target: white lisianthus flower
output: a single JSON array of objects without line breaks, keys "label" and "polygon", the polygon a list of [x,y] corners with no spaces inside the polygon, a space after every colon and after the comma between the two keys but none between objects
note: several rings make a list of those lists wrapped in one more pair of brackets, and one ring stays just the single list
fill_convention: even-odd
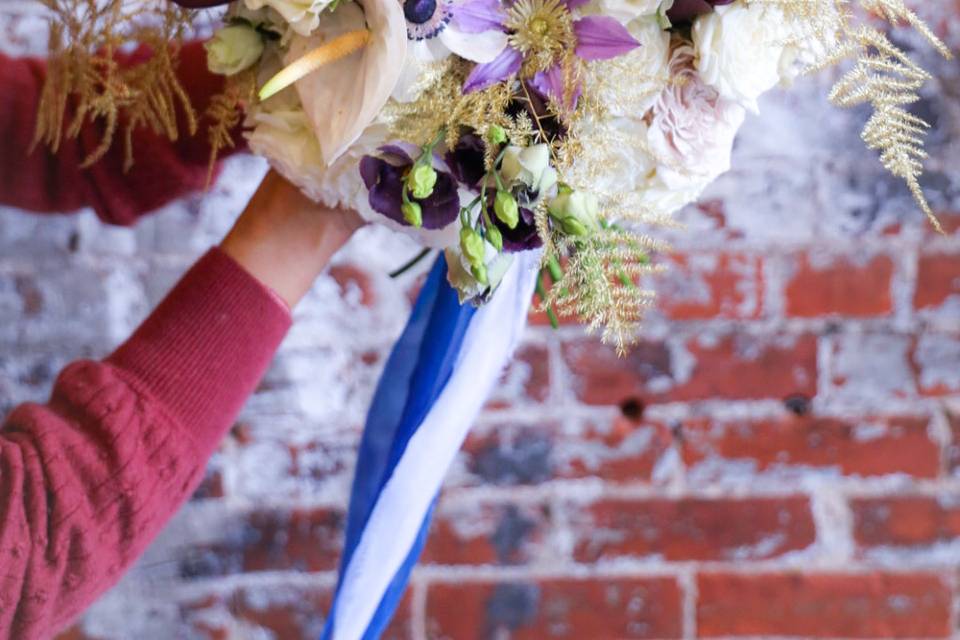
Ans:
[{"label": "white lisianthus flower", "polygon": [[694,68],[695,54],[693,47],[688,44],[682,44],[674,49],[670,64],[671,83],[660,95],[652,110],[652,116],[648,131],[648,145],[657,160],[657,176],[668,188],[682,190],[711,181],[729,169],[734,138],[745,117],[745,110],[737,103],[721,96],[715,88],[706,84]]},{"label": "white lisianthus flower", "polygon": [[557,172],[550,164],[550,151],[547,144],[538,144],[523,148],[513,145],[509,146],[505,152],[501,164],[500,175],[505,182],[510,183],[520,182],[539,195],[545,195],[557,182]]},{"label": "white lisianthus flower", "polygon": [[757,99],[781,80],[781,65],[789,35],[788,23],[778,9],[758,3],[747,4],[741,0],[729,5],[715,7],[714,11],[700,16],[694,22],[693,39],[696,50],[698,71],[705,82],[716,88],[722,97],[735,101],[754,112],[758,111]]},{"label": "white lisianthus flower", "polygon": [[513,257],[510,253],[498,252],[489,242],[484,242],[485,255],[484,259],[487,270],[487,276],[488,284],[481,284],[472,274],[470,266],[465,257],[459,249],[450,247],[444,250],[444,256],[448,267],[447,278],[450,285],[456,290],[461,304],[479,297],[488,290],[495,291],[512,264]]},{"label": "white lisianthus flower", "polygon": [[270,7],[280,14],[297,34],[307,36],[318,26],[321,12],[332,4],[333,0],[244,0],[245,6],[251,10],[257,10],[266,7]]},{"label": "white lisianthus flower", "polygon": [[549,213],[559,224],[562,230],[569,235],[585,235],[600,229],[599,217],[599,202],[594,194],[579,190],[572,191],[568,189],[563,191],[550,202],[548,206]]},{"label": "white lisianthus flower", "polygon": [[211,39],[204,44],[207,54],[207,64],[210,71],[217,74],[228,76],[238,73],[250,67],[260,59],[264,49],[263,39],[259,33],[248,24],[238,22],[222,28],[217,31]]}]

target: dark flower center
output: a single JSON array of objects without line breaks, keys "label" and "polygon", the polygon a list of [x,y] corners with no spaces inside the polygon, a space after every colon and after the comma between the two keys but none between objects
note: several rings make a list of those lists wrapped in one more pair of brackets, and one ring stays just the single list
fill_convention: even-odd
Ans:
[{"label": "dark flower center", "polygon": [[404,3],[404,14],[408,22],[419,25],[426,23],[433,17],[437,7],[437,0],[406,0]]}]

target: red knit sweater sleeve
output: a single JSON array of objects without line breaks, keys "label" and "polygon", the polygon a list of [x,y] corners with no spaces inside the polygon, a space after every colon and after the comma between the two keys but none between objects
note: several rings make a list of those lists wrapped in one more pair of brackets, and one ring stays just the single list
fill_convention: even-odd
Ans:
[{"label": "red knit sweater sleeve", "polygon": [[103,362],[81,361],[68,366],[59,376],[48,405],[25,404],[12,411],[0,434],[0,639],[28,640],[48,637],[68,623],[121,576],[197,486],[207,460],[260,379],[291,321],[284,303],[224,253],[216,249],[201,258],[126,344]]},{"label": "red knit sweater sleeve", "polygon": [[[30,152],[46,65],[43,59],[9,58],[0,53],[0,203],[36,212],[69,212],[89,206],[106,222],[125,225],[133,224],[138,217],[172,200],[205,187],[210,150],[207,134],[209,120],[201,117],[196,135],[190,136],[182,112],[179,119],[180,136],[175,143],[143,126],[137,127],[133,133],[134,165],[128,172],[124,172],[124,145],[120,136],[115,139],[106,156],[86,170],[79,166],[102,139],[102,123],[86,123],[77,138],[64,138],[56,154],[42,144]],[[202,43],[192,41],[182,48],[177,74],[194,107],[202,114],[213,95],[223,89],[223,78],[208,72]],[[238,127],[233,136],[238,146],[220,154],[225,155],[246,148]],[[126,64],[150,54],[142,48],[134,53],[120,58]],[[66,122],[72,121],[68,112]]]}]

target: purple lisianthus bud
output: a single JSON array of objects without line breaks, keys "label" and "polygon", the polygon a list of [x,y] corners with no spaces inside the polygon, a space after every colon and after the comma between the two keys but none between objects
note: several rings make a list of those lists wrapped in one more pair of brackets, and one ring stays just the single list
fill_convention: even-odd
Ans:
[{"label": "purple lisianthus bud", "polygon": [[493,201],[491,197],[488,213],[492,221],[501,233],[503,244],[503,250],[507,253],[513,253],[537,248],[542,245],[542,240],[538,234],[533,211],[524,207],[519,207],[519,219],[517,224],[512,230],[493,213]]},{"label": "purple lisianthus bud", "polygon": [[[406,174],[413,165],[413,160],[399,147],[383,147],[381,157],[368,155],[362,158],[359,167],[361,176],[369,192],[368,201],[372,209],[393,220],[406,226],[411,226],[402,211]],[[455,220],[459,212],[460,204],[456,181],[448,172],[436,171],[437,179],[432,192],[427,198],[419,199],[408,194],[410,201],[416,203],[421,208],[422,227],[426,229],[442,229]]]},{"label": "purple lisianthus bud", "polygon": [[462,136],[452,150],[447,152],[445,159],[453,175],[461,184],[470,189],[476,190],[485,174],[485,146],[483,140],[474,133],[467,133]]},{"label": "purple lisianthus bud", "polygon": [[674,4],[667,12],[667,16],[671,23],[676,24],[690,21],[700,15],[711,12],[715,6],[720,6],[730,4],[734,0],[675,0]]}]

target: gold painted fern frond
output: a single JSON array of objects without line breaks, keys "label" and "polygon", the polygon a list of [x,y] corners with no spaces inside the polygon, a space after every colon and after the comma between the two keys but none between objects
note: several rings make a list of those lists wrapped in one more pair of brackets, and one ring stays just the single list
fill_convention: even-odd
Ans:
[{"label": "gold painted fern frond", "polygon": [[566,264],[561,276],[554,283],[541,302],[541,308],[557,311],[558,315],[576,317],[586,324],[588,333],[599,332],[603,342],[614,344],[619,354],[624,355],[637,338],[639,325],[646,310],[654,304],[655,292],[641,287],[637,280],[647,274],[662,271],[662,267],[651,263],[651,253],[668,250],[667,244],[648,235],[633,233],[617,227],[611,227],[589,236],[572,240],[567,236],[556,237],[546,247],[544,259],[547,263],[565,258]]},{"label": "gold painted fern frond", "polygon": [[[811,68],[822,69],[852,59],[855,65],[840,77],[830,92],[830,100],[841,108],[869,104],[874,110],[860,135],[869,148],[878,152],[885,169],[905,182],[917,203],[937,231],[943,231],[920,185],[925,158],[924,137],[930,125],[908,111],[909,106],[920,100],[919,91],[932,77],[890,40],[884,32],[856,18],[850,8],[853,0],[747,0],[779,6],[787,18],[796,21],[798,32],[808,37],[817,37],[828,46],[828,52]],[[894,26],[907,25],[916,31],[947,59],[953,58],[950,50],[903,0],[856,0],[856,6]]]}]

